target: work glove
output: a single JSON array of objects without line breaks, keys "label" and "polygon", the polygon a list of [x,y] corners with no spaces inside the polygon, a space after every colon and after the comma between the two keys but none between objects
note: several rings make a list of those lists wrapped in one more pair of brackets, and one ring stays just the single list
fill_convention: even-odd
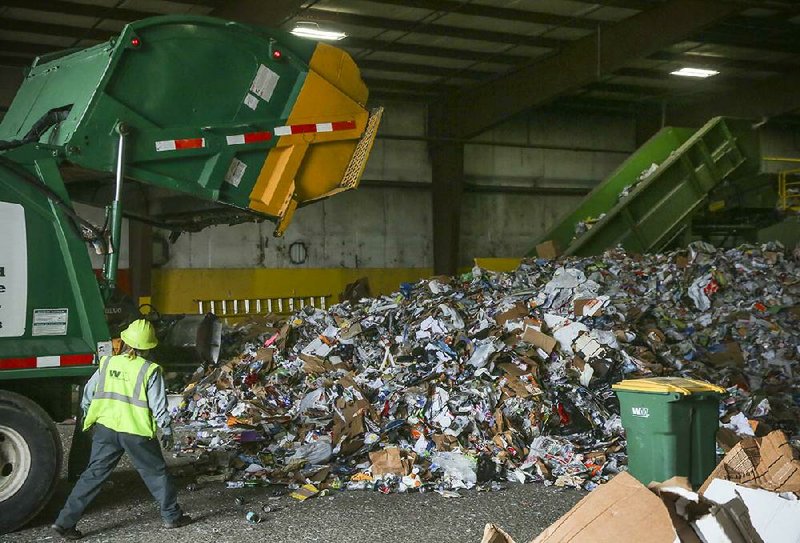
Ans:
[{"label": "work glove", "polygon": [[162,430],[162,434],[160,440],[162,448],[168,451],[172,450],[174,446],[174,437],[171,428],[166,428]]}]

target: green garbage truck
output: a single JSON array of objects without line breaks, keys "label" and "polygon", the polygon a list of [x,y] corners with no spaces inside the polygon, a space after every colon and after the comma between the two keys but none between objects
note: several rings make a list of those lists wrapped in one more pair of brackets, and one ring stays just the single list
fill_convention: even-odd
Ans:
[{"label": "green garbage truck", "polygon": [[[221,204],[257,218],[274,220],[278,236],[285,230],[297,208],[358,186],[383,111],[366,109],[368,91],[351,56],[331,45],[301,39],[283,32],[198,16],[162,16],[131,23],[113,40],[85,49],[56,53],[36,58],[0,126],[0,534],[15,530],[33,518],[51,497],[62,466],[61,441],[53,421],[76,416],[72,392],[94,372],[98,358],[111,352],[112,344],[105,308],[116,292],[124,185],[140,185],[144,190],[171,191],[200,202]],[[72,190],[89,179],[114,188],[103,226],[94,225],[77,214],[71,202]],[[105,256],[101,279],[95,275],[86,246]]]}]

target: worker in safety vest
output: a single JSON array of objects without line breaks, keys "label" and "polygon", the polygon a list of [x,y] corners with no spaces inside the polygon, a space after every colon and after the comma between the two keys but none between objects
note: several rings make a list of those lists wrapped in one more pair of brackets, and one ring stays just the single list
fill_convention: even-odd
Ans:
[{"label": "worker in safety vest", "polygon": [[156,435],[157,426],[162,432],[161,443],[168,451],[173,445],[171,422],[167,407],[164,382],[160,366],[146,359],[148,351],[158,344],[152,323],[145,320],[136,320],[120,334],[125,346],[121,354],[102,358],[98,369],[87,383],[81,405],[85,415],[84,432],[94,426],[91,455],[88,466],[71,492],[52,529],[66,539],[79,539],[84,535],[75,527],[86,508],[94,498],[123,455],[127,453],[142,479],[159,505],[165,528],[178,528],[191,522],[191,517],[183,513],[177,501],[177,493],[167,474],[165,462]]}]

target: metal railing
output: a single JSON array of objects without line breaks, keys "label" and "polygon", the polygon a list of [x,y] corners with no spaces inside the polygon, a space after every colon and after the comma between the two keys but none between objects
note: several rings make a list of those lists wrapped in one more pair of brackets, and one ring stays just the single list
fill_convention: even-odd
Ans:
[{"label": "metal railing", "polygon": [[198,314],[212,313],[221,318],[234,318],[273,314],[280,315],[288,315],[307,306],[326,310],[330,304],[332,294],[297,297],[235,299],[195,300],[198,310]]},{"label": "metal railing", "polygon": [[784,170],[778,173],[778,192],[779,198],[778,202],[779,208],[783,211],[789,211],[800,212],[800,176],[800,169],[795,169],[791,170]]}]

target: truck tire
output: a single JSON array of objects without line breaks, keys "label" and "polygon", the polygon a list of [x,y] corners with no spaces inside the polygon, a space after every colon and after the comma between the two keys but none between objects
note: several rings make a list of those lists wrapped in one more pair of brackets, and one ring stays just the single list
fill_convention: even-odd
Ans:
[{"label": "truck tire", "polygon": [[22,527],[43,509],[52,496],[61,471],[62,455],[61,441],[55,425],[47,414],[39,405],[27,398],[16,393],[0,390],[0,534],[8,533]]}]

